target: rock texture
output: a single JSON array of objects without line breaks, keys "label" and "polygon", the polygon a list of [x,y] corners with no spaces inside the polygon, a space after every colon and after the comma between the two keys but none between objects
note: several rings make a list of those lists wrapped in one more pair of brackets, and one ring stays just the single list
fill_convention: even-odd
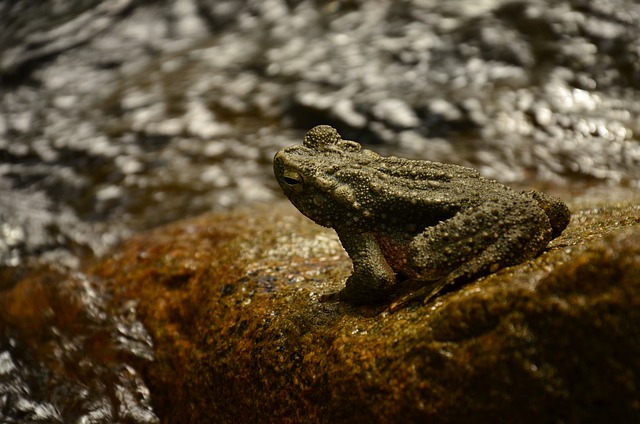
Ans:
[{"label": "rock texture", "polygon": [[92,273],[115,291],[115,305],[136,298],[138,314],[155,340],[155,361],[142,370],[151,389],[155,410],[164,422],[340,422],[569,422],[633,422],[640,419],[640,336],[640,207],[638,203],[586,208],[576,211],[568,229],[537,259],[503,270],[462,287],[454,288],[425,306],[415,302],[393,313],[384,306],[355,308],[339,302],[320,302],[319,294],[339,289],[351,266],[332,233],[313,224],[284,204],[179,222],[131,240],[118,253],[96,266]]}]

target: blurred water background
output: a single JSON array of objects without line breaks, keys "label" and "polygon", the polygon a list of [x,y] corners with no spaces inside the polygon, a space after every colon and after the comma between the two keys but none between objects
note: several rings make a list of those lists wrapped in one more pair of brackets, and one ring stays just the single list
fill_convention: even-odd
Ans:
[{"label": "blurred water background", "polygon": [[270,170],[273,153],[282,146],[299,142],[306,129],[320,122],[335,125],[343,134],[383,153],[464,164],[479,168],[484,175],[512,184],[565,186],[577,191],[597,185],[637,187],[640,180],[640,101],[640,7],[633,1],[416,1],[238,1],[186,0],[142,2],[79,0],[42,2],[0,1],[0,229],[0,265],[19,266],[28,256],[74,266],[80,253],[101,254],[132,232],[195,214],[280,197]]}]

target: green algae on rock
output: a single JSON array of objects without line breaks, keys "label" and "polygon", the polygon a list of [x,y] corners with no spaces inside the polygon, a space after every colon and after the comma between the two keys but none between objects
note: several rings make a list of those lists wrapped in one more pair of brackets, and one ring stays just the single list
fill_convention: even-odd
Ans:
[{"label": "green algae on rock", "polygon": [[538,258],[503,270],[445,294],[429,305],[413,304],[392,314],[383,306],[352,306],[339,302],[319,302],[319,293],[338,288],[350,272],[350,263],[333,234],[300,216],[292,207],[281,204],[182,221],[133,239],[116,254],[96,267],[93,272],[116,291],[115,303],[136,298],[140,316],[156,341],[155,362],[145,369],[157,412],[165,422],[203,422],[214,418],[218,422],[331,422],[486,422],[496,420],[528,422],[582,422],[606,417],[622,422],[640,418],[638,379],[640,374],[640,280],[640,204],[630,204],[578,210],[566,231]]}]

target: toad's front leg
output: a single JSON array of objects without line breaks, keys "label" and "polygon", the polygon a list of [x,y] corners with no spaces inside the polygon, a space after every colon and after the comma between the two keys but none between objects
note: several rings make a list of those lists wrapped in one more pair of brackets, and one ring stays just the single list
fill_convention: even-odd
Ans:
[{"label": "toad's front leg", "polygon": [[338,231],[338,235],[343,246],[352,260],[353,264],[353,272],[347,280],[345,288],[337,294],[340,299],[353,304],[369,304],[383,301],[389,298],[394,288],[396,282],[395,273],[385,259],[381,250],[374,236],[369,233],[355,233]]}]

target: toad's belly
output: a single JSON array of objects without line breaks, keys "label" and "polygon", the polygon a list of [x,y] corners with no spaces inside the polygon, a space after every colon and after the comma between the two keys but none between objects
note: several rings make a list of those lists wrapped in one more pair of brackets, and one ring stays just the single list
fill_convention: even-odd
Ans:
[{"label": "toad's belly", "polygon": [[396,237],[390,237],[383,235],[376,235],[376,239],[380,247],[387,262],[395,272],[400,274],[408,278],[414,278],[419,277],[412,267],[407,254],[409,249],[409,244],[413,238],[409,236],[400,238]]}]

